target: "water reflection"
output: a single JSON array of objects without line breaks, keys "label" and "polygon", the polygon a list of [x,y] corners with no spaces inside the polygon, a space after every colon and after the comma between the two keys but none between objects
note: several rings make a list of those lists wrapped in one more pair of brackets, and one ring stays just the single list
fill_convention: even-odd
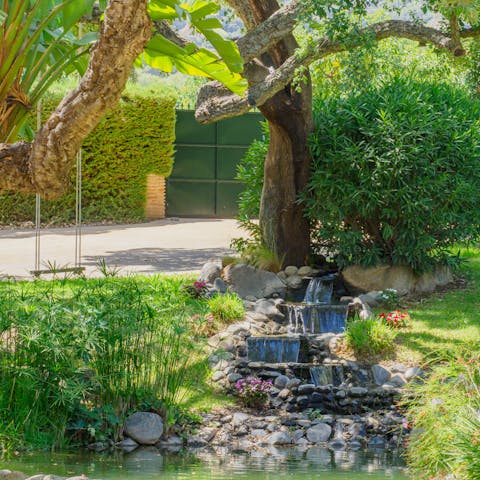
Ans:
[{"label": "water reflection", "polygon": [[153,447],[139,448],[130,454],[34,454],[0,463],[0,468],[23,471],[28,474],[43,473],[51,473],[64,476],[83,473],[93,479],[118,480],[122,479],[139,480],[150,480],[157,479],[168,480],[190,478],[223,480],[241,477],[258,480],[265,480],[273,478],[307,479],[320,474],[322,478],[333,479],[388,479],[403,480],[407,479],[403,461],[399,457],[387,452],[332,451],[324,448],[280,448],[270,447],[249,452],[227,449],[204,450],[174,454],[165,454]]}]

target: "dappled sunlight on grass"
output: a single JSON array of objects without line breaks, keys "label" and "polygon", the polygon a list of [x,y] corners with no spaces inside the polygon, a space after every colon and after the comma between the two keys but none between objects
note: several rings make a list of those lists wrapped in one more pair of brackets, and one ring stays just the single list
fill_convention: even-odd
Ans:
[{"label": "dappled sunlight on grass", "polygon": [[411,361],[428,360],[432,357],[453,356],[460,356],[465,351],[478,349],[480,342],[480,250],[464,250],[461,255],[466,261],[459,273],[467,279],[467,286],[444,293],[436,294],[425,300],[408,305],[408,310],[412,318],[412,326],[407,330],[401,332],[398,339],[400,344],[398,357]]}]

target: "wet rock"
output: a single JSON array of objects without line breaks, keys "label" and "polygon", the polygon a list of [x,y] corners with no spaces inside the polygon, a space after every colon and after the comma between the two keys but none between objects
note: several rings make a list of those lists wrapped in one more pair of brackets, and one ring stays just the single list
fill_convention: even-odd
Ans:
[{"label": "wet rock", "polygon": [[370,448],[381,449],[385,448],[386,444],[385,438],[381,436],[374,436],[368,440],[368,447]]},{"label": "wet rock", "polygon": [[298,387],[298,391],[299,395],[308,395],[314,392],[315,390],[315,385],[313,384],[303,384]]},{"label": "wet rock", "polygon": [[275,302],[272,300],[260,299],[262,300],[257,301],[254,308],[254,312],[264,315],[270,319],[281,322],[286,317],[280,311],[277,306]]},{"label": "wet rock", "polygon": [[97,452],[102,452],[108,450],[110,446],[107,442],[96,442],[89,444],[87,447],[89,450]]},{"label": "wet rock", "polygon": [[208,445],[208,443],[206,439],[199,435],[189,435],[187,438],[187,446],[191,448],[200,448],[204,447]]},{"label": "wet rock", "polygon": [[287,389],[291,390],[294,388],[296,388],[302,383],[300,379],[296,378],[292,378],[294,379],[290,379],[285,386]]},{"label": "wet rock", "polygon": [[274,385],[276,386],[274,387],[282,388],[286,387],[290,379],[287,376],[283,375],[279,375],[275,380]]},{"label": "wet rock", "polygon": [[326,443],[330,437],[332,432],[332,428],[328,424],[324,423],[320,423],[310,428],[306,431],[306,436],[309,441],[316,444],[322,443]]},{"label": "wet rock", "polygon": [[297,275],[291,275],[293,276],[289,276],[286,281],[288,287],[292,288],[293,289],[298,289],[302,287],[303,283],[302,277],[301,277]]},{"label": "wet rock", "polygon": [[142,445],[153,445],[158,442],[163,433],[164,427],[162,418],[157,414],[149,412],[136,412],[127,419],[125,423],[125,431],[126,435]]}]

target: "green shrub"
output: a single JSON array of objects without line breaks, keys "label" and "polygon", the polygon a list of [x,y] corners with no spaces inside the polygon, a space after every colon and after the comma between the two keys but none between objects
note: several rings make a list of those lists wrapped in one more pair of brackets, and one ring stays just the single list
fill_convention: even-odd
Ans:
[{"label": "green shrub", "polygon": [[152,277],[147,279],[135,278],[113,278],[67,281],[14,283],[0,282],[0,428],[3,445],[16,441],[48,448],[71,441],[92,441],[106,435],[118,435],[124,415],[154,398],[166,414],[179,403],[190,384],[189,368],[195,358],[195,348],[185,319],[179,311],[190,313],[194,301],[185,296],[182,280]]},{"label": "green shrub", "polygon": [[216,295],[208,299],[208,308],[214,320],[223,323],[231,323],[237,320],[243,319],[245,312],[245,308],[241,299],[235,294],[227,293],[224,295]]},{"label": "green shrub", "polygon": [[[169,175],[173,166],[175,113],[175,98],[156,98],[146,95],[124,95],[120,103],[113,111],[109,112],[84,142],[82,149],[83,155],[82,177],[83,183],[82,215],[85,223],[94,223],[106,221],[125,222],[140,221],[145,219],[144,211],[146,198],[146,178],[148,174]],[[34,195],[24,195],[16,193],[0,194],[0,224],[5,224],[34,221],[35,203]],[[65,195],[55,201],[42,201],[42,223],[49,225],[54,224],[73,223],[75,219],[75,168],[71,172],[70,182]],[[56,106],[60,97],[53,95],[44,105],[44,119]]]},{"label": "green shrub", "polygon": [[348,346],[354,350],[359,355],[375,355],[390,352],[394,347],[394,342],[398,332],[395,331],[379,319],[370,319],[364,320],[356,319],[348,322],[345,334],[345,340]]},{"label": "green shrub", "polygon": [[480,477],[480,357],[470,355],[465,359],[454,359],[435,367],[425,382],[417,386],[414,400],[408,404],[410,425],[412,432],[408,446],[408,458],[410,466],[416,478],[444,478],[448,475],[461,480],[474,480]]},{"label": "green shrub", "polygon": [[444,84],[423,83],[396,78],[391,83],[348,96],[317,101],[314,108],[316,125],[311,141],[311,150],[314,158],[313,173],[308,189],[303,196],[309,218],[317,228],[312,232],[316,248],[335,255],[339,265],[358,264],[369,266],[381,263],[410,266],[419,272],[431,268],[435,263],[448,261],[450,248],[457,242],[477,239],[480,231],[480,116],[480,101],[470,96],[465,90]]}]

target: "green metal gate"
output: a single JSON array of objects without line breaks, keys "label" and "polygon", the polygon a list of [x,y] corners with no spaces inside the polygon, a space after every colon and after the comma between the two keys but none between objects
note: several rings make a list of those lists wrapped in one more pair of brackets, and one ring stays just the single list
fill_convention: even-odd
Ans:
[{"label": "green metal gate", "polygon": [[243,116],[205,125],[201,125],[196,122],[192,111],[177,111],[175,160],[172,174],[167,181],[167,216],[213,217],[227,218],[236,216],[238,208],[238,195],[243,189],[243,184],[235,179],[237,163],[242,159],[253,140],[262,138],[261,122],[264,118],[258,113],[249,113]]}]

